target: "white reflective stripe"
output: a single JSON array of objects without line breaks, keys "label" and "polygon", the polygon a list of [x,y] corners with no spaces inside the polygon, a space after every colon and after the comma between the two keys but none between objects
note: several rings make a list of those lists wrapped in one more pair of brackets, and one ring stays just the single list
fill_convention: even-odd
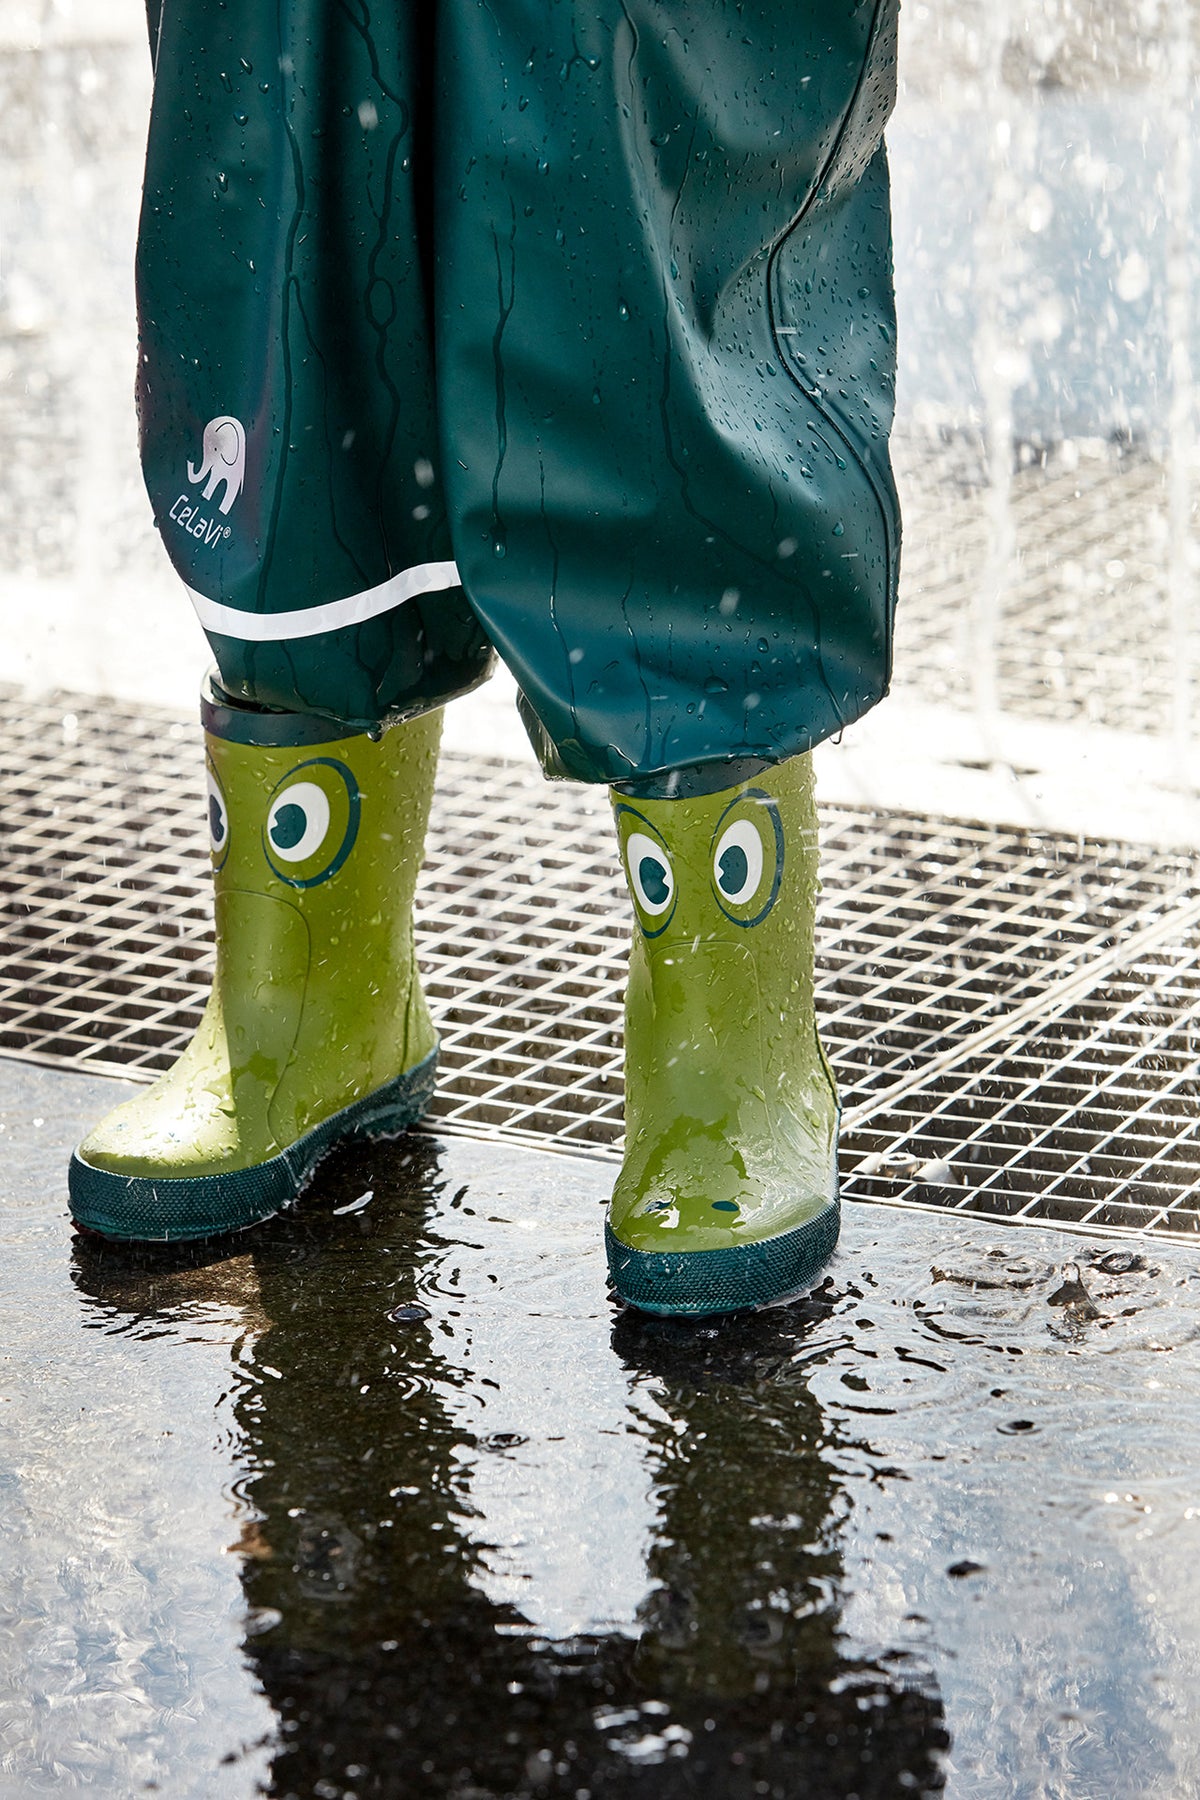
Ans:
[{"label": "white reflective stripe", "polygon": [[203,629],[243,641],[272,642],[312,636],[359,624],[392,610],[418,594],[442,590],[461,585],[457,564],[451,560],[411,566],[380,585],[345,598],[296,611],[268,614],[254,614],[209,599],[189,587],[188,591]]}]

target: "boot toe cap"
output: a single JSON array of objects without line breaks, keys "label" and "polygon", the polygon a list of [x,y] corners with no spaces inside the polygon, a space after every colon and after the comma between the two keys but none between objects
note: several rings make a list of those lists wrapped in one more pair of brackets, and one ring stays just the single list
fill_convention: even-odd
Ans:
[{"label": "boot toe cap", "polygon": [[814,1217],[798,1227],[769,1239],[727,1245],[723,1248],[683,1251],[641,1250],[624,1243],[609,1226],[605,1228],[609,1268],[617,1292],[629,1305],[655,1314],[698,1317],[750,1310],[794,1297],[810,1289],[836,1247],[840,1226],[840,1207],[833,1199]]}]

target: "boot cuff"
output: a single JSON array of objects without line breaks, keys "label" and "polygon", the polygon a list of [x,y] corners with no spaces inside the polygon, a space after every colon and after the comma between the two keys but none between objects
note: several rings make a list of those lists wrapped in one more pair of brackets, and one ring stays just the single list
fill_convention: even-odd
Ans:
[{"label": "boot cuff", "polygon": [[201,718],[205,732],[224,741],[262,748],[313,746],[363,735],[360,729],[317,715],[254,708],[225,694],[218,684],[214,672],[206,676],[201,693]]}]

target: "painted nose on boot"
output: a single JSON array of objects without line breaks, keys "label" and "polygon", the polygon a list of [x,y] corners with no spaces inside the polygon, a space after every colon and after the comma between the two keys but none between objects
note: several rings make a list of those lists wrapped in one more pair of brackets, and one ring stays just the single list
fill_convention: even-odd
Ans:
[{"label": "painted nose on boot", "polygon": [[413,947],[411,909],[436,767],[440,715],[432,714],[392,729],[378,741],[319,719],[233,707],[210,691],[204,705],[208,752],[209,814],[215,889],[216,965],[213,987],[200,1025],[176,1065],[147,1090],[116,1109],[79,1145],[69,1172],[70,1208],[79,1226],[119,1239],[174,1241],[214,1236],[265,1219],[298,1196],[324,1154],[342,1138],[393,1134],[416,1122],[432,1094],[437,1042],[419,984]]},{"label": "painted nose on boot", "polygon": [[626,1152],[612,1198],[607,1233],[610,1272],[620,1296],[644,1310],[693,1316],[742,1310],[786,1298],[810,1286],[835,1246],[838,1230],[835,1085],[819,1041],[813,1002],[812,930],[816,885],[816,825],[808,758],[798,758],[748,785],[695,800],[617,803],[617,825],[638,924],[632,949],[626,1011]]}]

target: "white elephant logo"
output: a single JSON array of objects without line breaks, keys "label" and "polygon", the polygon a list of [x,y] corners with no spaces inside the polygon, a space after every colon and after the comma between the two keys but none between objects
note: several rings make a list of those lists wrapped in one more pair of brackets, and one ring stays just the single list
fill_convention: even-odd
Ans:
[{"label": "white elephant logo", "polygon": [[240,493],[244,480],[246,440],[244,428],[238,419],[228,415],[212,418],[204,428],[202,442],[202,460],[198,468],[189,461],[187,466],[188,480],[194,484],[205,479],[202,499],[211,500],[219,483],[224,483],[224,491],[219,510],[227,516]]}]

